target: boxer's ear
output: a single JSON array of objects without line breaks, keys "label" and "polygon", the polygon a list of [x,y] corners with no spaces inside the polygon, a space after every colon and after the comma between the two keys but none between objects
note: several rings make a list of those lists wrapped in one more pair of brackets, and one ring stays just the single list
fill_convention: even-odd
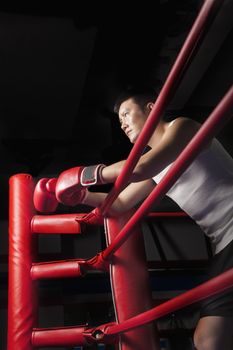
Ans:
[{"label": "boxer's ear", "polygon": [[152,102],[148,102],[146,106],[149,110],[153,110],[152,109],[154,105],[154,103]]}]

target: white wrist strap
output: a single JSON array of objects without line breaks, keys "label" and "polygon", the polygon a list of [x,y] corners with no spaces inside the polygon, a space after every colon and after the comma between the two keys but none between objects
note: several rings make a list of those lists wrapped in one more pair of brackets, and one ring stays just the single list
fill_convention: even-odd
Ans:
[{"label": "white wrist strap", "polygon": [[102,171],[105,166],[106,168],[106,165],[102,164],[97,164],[99,165],[95,165],[86,167],[82,170],[80,181],[82,186],[88,186],[98,184],[103,184],[104,182],[102,176]]}]

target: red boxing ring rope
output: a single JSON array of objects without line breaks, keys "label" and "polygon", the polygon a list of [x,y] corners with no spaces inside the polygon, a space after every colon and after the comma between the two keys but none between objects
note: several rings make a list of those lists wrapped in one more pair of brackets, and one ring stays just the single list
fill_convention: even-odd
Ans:
[{"label": "red boxing ring rope", "polygon": [[203,37],[205,31],[213,17],[216,13],[219,6],[222,2],[222,0],[206,0],[203,5],[178,56],[163,86],[151,112],[146,122],[142,131],[139,136],[126,161],[120,175],[118,176],[112,189],[109,193],[104,202],[99,208],[100,212],[104,216],[109,208],[128,182],[133,171],[140,157],[155,129],[170,100],[174,93],[177,86],[195,53],[199,43]]},{"label": "red boxing ring rope", "polygon": [[[134,329],[145,325],[153,321],[170,313],[185,307],[233,287],[233,268],[216,277],[160,305],[138,315],[121,322],[120,324],[108,323],[95,328],[88,328],[88,326],[74,327],[67,327],[59,329],[39,329],[34,328],[32,334],[32,344],[38,346],[42,346],[54,344],[50,339],[52,337],[57,340],[54,342],[59,345],[85,345],[87,340],[91,341],[95,343],[98,342],[106,344],[111,343],[111,339],[122,333],[128,332]],[[62,339],[57,342],[57,341],[60,337]],[[98,334],[98,340],[96,337]]]},{"label": "red boxing ring rope", "polygon": [[193,138],[178,157],[166,174],[139,208],[124,227],[119,233],[112,244],[110,245],[104,250],[102,255],[104,259],[109,259],[116,251],[127,239],[130,235],[135,225],[149,212],[150,208],[153,204],[157,204],[164,197],[168,191],[174,184],[180,176],[188,167],[203,148],[227,122],[233,115],[233,85],[214,110]]},{"label": "red boxing ring rope", "polygon": [[[231,269],[208,281],[164,303],[152,309],[127,320],[122,322],[121,324],[112,325],[106,328],[107,329],[103,332],[104,336],[106,335],[113,336],[133,329],[144,325],[157,319],[170,313],[183,308],[192,304],[219,293],[224,291],[229,288],[233,287],[233,267]],[[98,329],[94,330],[98,332]],[[101,326],[100,331],[101,333]]]}]

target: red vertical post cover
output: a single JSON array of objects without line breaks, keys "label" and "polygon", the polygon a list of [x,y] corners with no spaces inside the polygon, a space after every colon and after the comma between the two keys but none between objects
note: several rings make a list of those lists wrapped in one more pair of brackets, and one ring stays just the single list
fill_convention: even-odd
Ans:
[{"label": "red vertical post cover", "polygon": [[32,235],[31,230],[31,220],[34,214],[34,209],[32,199],[33,198],[34,184],[32,177],[27,174],[18,174],[10,177],[10,197],[9,220],[9,281],[8,304],[8,350],[30,350],[34,349],[31,343],[32,328],[36,326],[37,312],[37,297],[36,282],[32,282],[30,273],[36,245],[36,235]]},{"label": "red vertical post cover", "polygon": [[[149,276],[145,252],[144,241],[140,226],[138,225],[135,229],[134,235],[128,238],[126,242],[115,252],[110,265],[110,274],[112,290],[112,295],[115,309],[116,321],[119,323],[147,310],[151,309],[152,305],[152,297],[149,282]],[[151,324],[126,333],[121,336],[119,347],[120,350],[146,350],[144,349],[156,350],[160,349],[159,344],[158,336],[155,324]],[[134,211],[131,211],[118,218],[107,218],[105,222],[105,227],[107,243],[110,244],[132,215]]]}]

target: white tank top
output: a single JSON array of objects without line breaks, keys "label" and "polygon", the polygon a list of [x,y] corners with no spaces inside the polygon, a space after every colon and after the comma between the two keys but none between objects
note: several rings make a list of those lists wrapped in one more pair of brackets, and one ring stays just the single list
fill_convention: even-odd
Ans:
[{"label": "white tank top", "polygon": [[[222,250],[229,242],[233,240],[233,160],[230,156],[218,141],[214,139],[208,148],[201,152],[168,192],[167,195],[173,199],[190,217],[192,217],[210,239],[216,253]],[[172,164],[170,164],[162,171],[152,178],[157,183],[159,183]]]}]

